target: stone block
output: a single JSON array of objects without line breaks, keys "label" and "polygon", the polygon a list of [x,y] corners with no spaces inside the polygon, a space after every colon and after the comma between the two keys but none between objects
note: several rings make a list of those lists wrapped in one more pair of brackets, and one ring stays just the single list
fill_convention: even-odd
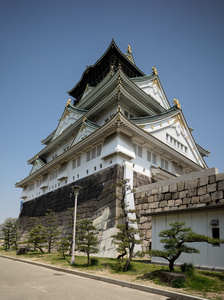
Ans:
[{"label": "stone block", "polygon": [[218,184],[218,190],[219,190],[223,191],[224,189],[224,181],[219,181]]},{"label": "stone block", "polygon": [[175,200],[175,206],[180,206],[182,203],[182,199],[179,199]]},{"label": "stone block", "polygon": [[207,194],[200,196],[200,202],[203,203],[207,203],[211,201],[211,197],[210,194]]},{"label": "stone block", "polygon": [[196,204],[196,207],[202,207],[206,206],[206,203],[200,203]]},{"label": "stone block", "polygon": [[207,192],[209,193],[217,191],[216,190],[216,183],[211,183],[213,184],[208,184],[207,187]]},{"label": "stone block", "polygon": [[208,184],[208,177],[203,177],[199,179],[199,186],[204,186]]},{"label": "stone block", "polygon": [[179,184],[178,182],[178,191],[180,191],[184,190],[185,186],[185,183],[184,182],[180,182]]},{"label": "stone block", "polygon": [[149,203],[154,201],[154,196],[150,196],[149,195],[148,200]]},{"label": "stone block", "polygon": [[221,174],[217,174],[216,177],[216,181],[224,181],[224,173],[219,173]]},{"label": "stone block", "polygon": [[209,176],[209,184],[212,184],[216,182],[216,175],[213,175]]},{"label": "stone block", "polygon": [[143,204],[142,205],[143,210],[144,209],[148,209],[149,208],[151,203],[150,204],[146,203],[145,203]]},{"label": "stone block", "polygon": [[172,194],[171,193],[167,193],[165,194],[164,195],[164,200],[168,200],[172,199]]},{"label": "stone block", "polygon": [[159,206],[160,208],[168,206],[167,205],[167,201],[165,200],[160,202],[159,201]]},{"label": "stone block", "polygon": [[167,203],[168,206],[171,207],[169,206],[174,206],[174,200],[168,200]]},{"label": "stone block", "polygon": [[147,217],[140,217],[140,222],[141,224],[147,222],[148,221]]},{"label": "stone block", "polygon": [[156,194],[158,195],[154,195],[154,201],[159,201],[163,200],[164,196],[164,194]]},{"label": "stone block", "polygon": [[194,188],[198,186],[198,181],[196,178],[195,180],[187,181],[185,183],[185,188],[186,190],[192,188]]},{"label": "stone block", "polygon": [[159,202],[152,202],[154,203],[149,203],[149,206],[146,208],[155,208],[159,207]]},{"label": "stone block", "polygon": [[169,192],[169,187],[167,184],[166,186],[162,186],[161,189],[162,193],[166,193]]},{"label": "stone block", "polygon": [[200,195],[205,195],[207,191],[207,187],[205,186],[201,186],[203,187],[199,187],[197,193],[200,197]]},{"label": "stone block", "polygon": [[223,191],[218,191],[211,193],[211,199],[215,201],[223,198]]},{"label": "stone block", "polygon": [[179,198],[183,198],[187,196],[187,191],[185,190],[181,191],[179,193]]},{"label": "stone block", "polygon": [[193,204],[198,203],[199,203],[200,196],[199,198],[199,196],[196,196],[192,197],[192,203],[195,203]]},{"label": "stone block", "polygon": [[175,192],[173,193],[172,194],[172,199],[176,199],[180,198],[179,193],[180,192]]},{"label": "stone block", "polygon": [[198,195],[197,194],[197,188],[190,188],[188,191],[187,196],[190,197]]},{"label": "stone block", "polygon": [[158,194],[158,188],[153,188],[151,191],[152,196],[153,195]]},{"label": "stone block", "polygon": [[192,199],[190,198],[183,198],[183,203],[184,205],[189,204],[190,204]]},{"label": "stone block", "polygon": [[170,187],[170,192],[177,192],[177,184],[175,183],[173,184],[171,184]]},{"label": "stone block", "polygon": [[180,204],[179,209],[186,209],[187,207],[187,205],[181,205]]}]

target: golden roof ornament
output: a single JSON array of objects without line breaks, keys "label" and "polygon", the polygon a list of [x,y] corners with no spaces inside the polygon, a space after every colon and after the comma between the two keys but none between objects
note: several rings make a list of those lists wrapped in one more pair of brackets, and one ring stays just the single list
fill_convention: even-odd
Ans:
[{"label": "golden roof ornament", "polygon": [[157,68],[156,70],[155,66],[153,66],[152,71],[155,75],[158,75]]},{"label": "golden roof ornament", "polygon": [[181,109],[181,104],[180,106],[179,99],[178,101],[175,97],[172,103],[175,104],[178,109]]},{"label": "golden roof ornament", "polygon": [[132,54],[131,48],[129,44],[128,44],[127,48],[127,52],[131,54]]},{"label": "golden roof ornament", "polygon": [[72,101],[70,100],[72,99],[69,99],[66,104],[66,108],[69,104],[70,106]]}]

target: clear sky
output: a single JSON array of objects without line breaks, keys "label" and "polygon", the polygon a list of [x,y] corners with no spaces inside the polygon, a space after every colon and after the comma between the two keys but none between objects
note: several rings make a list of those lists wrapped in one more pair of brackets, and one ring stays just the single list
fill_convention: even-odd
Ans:
[{"label": "clear sky", "polygon": [[211,151],[210,157],[205,159],[208,167],[217,167],[220,172],[224,172],[223,150],[224,146],[223,130],[224,92],[224,0],[218,0],[115,0],[111,1],[101,0],[37,0],[0,0],[0,98],[1,104],[0,133],[1,141],[0,156],[1,162],[0,181],[1,185],[0,202],[0,225],[8,217],[18,217],[19,213],[21,189],[15,188],[14,184],[29,175],[31,168],[26,161],[42,149],[41,141],[56,128],[68,98],[67,92],[77,83],[87,65],[94,64],[106,50],[113,37],[121,51],[126,52],[127,45],[130,44],[136,64],[147,75],[151,73],[151,68],[155,65],[166,94],[170,102],[175,98],[179,100],[189,126],[194,128],[193,136],[198,144]]}]

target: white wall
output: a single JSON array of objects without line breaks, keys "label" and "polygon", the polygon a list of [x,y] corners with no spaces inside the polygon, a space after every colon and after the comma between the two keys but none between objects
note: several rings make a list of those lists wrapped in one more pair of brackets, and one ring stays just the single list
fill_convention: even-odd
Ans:
[{"label": "white wall", "polygon": [[[161,231],[170,228],[169,224],[176,221],[185,222],[187,227],[191,227],[192,231],[196,233],[201,234],[212,237],[212,230],[213,226],[210,225],[211,220],[219,220],[219,226],[217,226],[220,230],[220,239],[224,239],[224,209],[220,210],[215,210],[196,212],[186,213],[180,214],[168,215],[152,216],[152,249],[161,250],[163,249],[163,245],[160,241],[160,237],[158,235]],[[195,266],[199,267],[219,269],[224,269],[224,243],[219,246],[214,246],[204,242],[200,243],[188,243],[189,247],[190,245],[200,251],[200,254],[181,254],[180,258],[176,262],[177,264],[181,264],[185,262],[189,263],[193,263]],[[168,262],[164,259],[156,257],[152,257],[152,262]]]}]

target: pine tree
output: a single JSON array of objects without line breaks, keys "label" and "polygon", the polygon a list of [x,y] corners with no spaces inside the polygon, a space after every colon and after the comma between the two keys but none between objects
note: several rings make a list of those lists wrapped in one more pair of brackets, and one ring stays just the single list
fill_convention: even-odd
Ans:
[{"label": "pine tree", "polygon": [[43,253],[44,253],[43,249],[42,249],[47,240],[47,235],[46,226],[45,228],[42,224],[41,226],[39,219],[34,217],[33,219],[32,217],[32,225],[29,231],[28,243],[33,244],[34,250],[38,249]]},{"label": "pine tree", "polygon": [[9,250],[11,246],[14,246],[16,250],[17,248],[18,235],[17,228],[17,219],[7,218],[3,225],[2,232],[3,232],[4,246],[7,251],[8,248]]},{"label": "pine tree", "polygon": [[46,236],[48,247],[48,252],[50,253],[52,248],[56,243],[57,238],[59,234],[59,230],[58,232],[57,227],[56,220],[57,222],[57,217],[55,213],[55,212],[50,209],[49,208],[46,214],[45,213],[46,219]]},{"label": "pine tree", "polygon": [[186,223],[178,222],[170,223],[171,228],[160,232],[159,236],[163,238],[159,241],[164,244],[164,251],[156,250],[149,250],[150,256],[161,257],[169,261],[169,267],[170,271],[174,271],[174,263],[179,257],[183,253],[199,253],[199,250],[192,247],[187,246],[186,243],[199,242],[206,242],[211,244],[224,243],[224,240],[214,239],[207,236],[202,235],[195,233],[189,228],[184,227]]},{"label": "pine tree", "polygon": [[122,182],[112,185],[121,189],[121,197],[120,204],[121,212],[117,219],[118,223],[116,226],[118,230],[117,234],[112,235],[113,241],[117,246],[117,251],[121,254],[116,258],[119,259],[126,256],[125,263],[123,269],[124,273],[128,270],[130,263],[133,257],[135,244],[141,244],[141,240],[139,238],[139,231],[137,228],[137,220],[131,218],[137,211],[129,208],[125,201],[128,194],[133,193],[133,191],[128,183],[129,181],[130,180],[126,179],[122,181]]},{"label": "pine tree", "polygon": [[98,240],[96,236],[96,234],[97,230],[95,226],[93,226],[92,221],[87,219],[84,219],[78,222],[77,231],[77,236],[76,241],[77,239],[76,245],[78,250],[87,254],[87,265],[90,265],[90,254],[99,252],[98,251],[97,247],[98,243]]}]

